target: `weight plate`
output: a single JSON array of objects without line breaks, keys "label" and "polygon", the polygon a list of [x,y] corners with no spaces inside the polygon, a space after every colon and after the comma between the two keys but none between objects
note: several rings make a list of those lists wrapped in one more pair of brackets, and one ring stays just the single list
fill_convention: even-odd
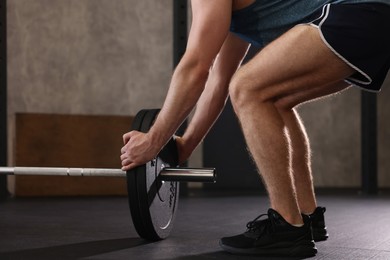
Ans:
[{"label": "weight plate", "polygon": [[[132,213],[133,221],[135,225],[139,225],[136,229],[139,235],[143,238],[154,241],[166,238],[170,234],[174,221],[178,204],[179,190],[179,182],[161,182],[158,177],[160,171],[165,167],[174,167],[177,165],[178,155],[175,141],[172,138],[155,159],[135,169],[127,174],[134,174],[136,178],[128,177],[128,188],[136,186],[139,212]],[[158,114],[159,110],[148,110],[144,115],[141,125],[138,129],[143,132],[147,132],[152,125],[155,119]],[[141,220],[133,220],[141,216]],[[134,206],[133,212],[137,207]],[[133,183],[135,180],[136,184]]]},{"label": "weight plate", "polygon": [[[128,198],[130,211],[132,218],[133,224],[138,234],[142,237],[144,236],[140,234],[146,234],[146,229],[144,224],[142,218],[139,205],[138,193],[137,189],[136,172],[137,169],[133,169],[127,172],[127,178]],[[140,110],[136,115],[133,121],[131,128],[133,130],[141,130],[142,122],[147,111],[148,110]]]},{"label": "weight plate", "polygon": [[[154,175],[155,169],[147,166],[154,161],[151,161],[146,164],[141,166],[136,169],[136,182],[138,193],[138,201],[144,227],[145,227],[145,231],[143,234],[139,234],[142,238],[154,241],[159,240],[159,238],[155,236],[154,226],[148,221],[151,217],[151,214],[149,210],[149,203],[145,199],[145,193],[146,197],[150,189],[154,189],[154,186],[149,187],[147,184],[147,179],[150,174]],[[158,115],[159,111],[158,109],[152,109],[146,111],[145,115],[140,128],[139,131],[147,133],[153,124],[157,115]]]}]

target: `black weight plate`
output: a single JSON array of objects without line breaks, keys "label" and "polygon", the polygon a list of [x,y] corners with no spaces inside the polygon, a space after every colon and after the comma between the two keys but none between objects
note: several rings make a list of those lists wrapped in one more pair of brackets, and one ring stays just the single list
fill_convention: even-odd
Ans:
[{"label": "black weight plate", "polygon": [[[147,195],[148,191],[146,183],[146,179],[149,174],[150,170],[149,171],[148,165],[153,163],[153,160],[144,165],[137,167],[135,172],[136,178],[135,177],[136,182],[138,203],[143,224],[144,228],[143,233],[138,233],[142,238],[153,241],[161,239],[155,236],[154,226],[149,223],[151,222],[147,220],[150,219],[149,204],[145,200],[145,194]],[[148,132],[154,121],[159,112],[159,109],[151,109],[146,111],[145,115],[139,130],[140,131],[145,133]]]},{"label": "black weight plate", "polygon": [[[134,178],[128,178],[128,182],[136,181],[139,210],[141,211],[136,214],[141,217],[143,223],[136,229],[139,235],[143,238],[154,241],[166,238],[170,234],[174,221],[178,204],[179,186],[179,182],[163,182],[159,180],[158,175],[161,169],[165,167],[173,167],[177,165],[177,157],[178,159],[176,144],[172,138],[163,149],[155,160],[150,161],[145,165],[136,168],[133,172],[137,176]],[[159,111],[160,110],[149,110],[144,116],[140,131],[147,132],[153,123]],[[128,184],[129,187],[135,184]],[[133,224],[137,225],[138,221]]]},{"label": "black weight plate", "polygon": [[[130,211],[132,218],[133,224],[138,234],[142,237],[144,236],[140,234],[147,234],[146,229],[141,215],[138,196],[136,176],[136,172],[138,168],[127,171],[127,178],[128,198]],[[132,125],[131,130],[141,130],[142,122],[144,117],[148,110],[140,110],[136,115],[133,121]]]},{"label": "black weight plate", "polygon": [[[153,240],[158,240],[166,238],[170,234],[174,221],[178,204],[179,188],[179,182],[161,182],[158,177],[160,170],[166,167],[173,167],[177,165],[177,148],[172,138],[167,145],[162,150],[156,159],[146,164],[146,173],[137,173],[137,187],[139,190],[144,189],[145,192],[139,192],[140,207],[144,222],[148,232],[146,239]],[[150,110],[145,116],[142,125],[143,130],[147,132],[157,117],[159,110]]]},{"label": "black weight plate", "polygon": [[159,154],[155,168],[155,187],[157,192],[157,196],[153,197],[153,193],[149,192],[148,196],[149,202],[152,202],[150,207],[151,221],[152,222],[157,235],[161,239],[166,238],[170,234],[176,215],[179,198],[179,182],[167,181],[163,182],[159,180],[158,175],[160,170],[166,167],[176,167],[178,164],[178,153],[176,143],[172,137],[170,140]]}]

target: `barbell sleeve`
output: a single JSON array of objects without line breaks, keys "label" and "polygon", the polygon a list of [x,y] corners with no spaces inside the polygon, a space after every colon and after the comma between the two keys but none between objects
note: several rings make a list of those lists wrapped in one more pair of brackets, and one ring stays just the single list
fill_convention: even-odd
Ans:
[{"label": "barbell sleeve", "polygon": [[[111,177],[126,177],[126,172],[119,169],[91,168],[77,168],[55,167],[0,167],[0,175],[13,175],[36,176],[88,176]],[[167,167],[162,169],[159,174],[159,178],[163,181],[197,182],[216,182],[216,172],[214,168],[171,168]]]},{"label": "barbell sleeve", "polygon": [[214,168],[164,168],[160,173],[161,179],[165,181],[169,181],[190,182],[215,182],[216,180],[216,172]]}]

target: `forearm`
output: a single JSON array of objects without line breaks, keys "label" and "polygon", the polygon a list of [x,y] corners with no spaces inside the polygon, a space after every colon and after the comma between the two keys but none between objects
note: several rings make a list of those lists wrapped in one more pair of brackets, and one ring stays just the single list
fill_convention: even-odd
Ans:
[{"label": "forearm", "polygon": [[[191,0],[192,12],[192,20],[190,33],[188,39],[186,51],[175,71],[172,78],[168,93],[163,106],[154,124],[147,133],[141,133],[137,131],[131,131],[123,136],[125,145],[121,150],[122,169],[127,170],[142,164],[150,160],[156,155],[172,136],[192,110],[204,90],[210,67],[220,51],[229,33],[229,27],[231,23],[232,4],[232,0],[215,0],[211,1],[195,0]],[[183,149],[180,148],[180,139],[177,140],[178,148],[186,151],[185,144]],[[207,97],[207,101],[201,101],[201,103],[211,103]],[[232,49],[233,56],[237,50]]]},{"label": "forearm", "polygon": [[153,144],[157,149],[163,147],[187,117],[197,103],[197,107],[195,114],[188,127],[183,137],[185,143],[187,156],[198,145],[207,133],[221,112],[225,104],[228,93],[228,87],[231,78],[239,66],[248,48],[248,43],[244,42],[236,36],[229,34],[223,44],[210,72],[210,68],[213,60],[211,55],[204,56],[204,51],[200,48],[194,48],[185,54],[174,73],[164,105],[154,125],[148,133],[153,140]]},{"label": "forearm", "polygon": [[167,142],[180,126],[184,120],[185,120],[196,104],[200,96],[204,89],[208,75],[208,70],[198,64],[190,62],[190,63],[183,61],[177,68],[173,74],[169,90],[164,104],[154,125],[148,133],[152,138],[157,146],[162,147]]},{"label": "forearm", "polygon": [[191,151],[202,141],[224,108],[228,94],[228,88],[232,77],[240,65],[249,45],[230,33],[227,38],[218,56],[212,69],[204,91],[199,101],[198,101],[195,113],[191,121],[188,126],[183,138],[188,150]]},{"label": "forearm", "polygon": [[205,89],[202,94],[197,104],[195,112],[182,138],[185,140],[186,144],[190,150],[194,150],[207,134],[210,129],[219,116],[223,109],[225,105],[228,94],[229,79],[218,79],[212,75],[208,81],[207,81]]}]

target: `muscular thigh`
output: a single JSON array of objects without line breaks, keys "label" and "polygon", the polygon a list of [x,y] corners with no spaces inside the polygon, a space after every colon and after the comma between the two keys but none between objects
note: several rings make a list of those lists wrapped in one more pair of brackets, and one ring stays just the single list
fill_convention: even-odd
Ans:
[{"label": "muscular thigh", "polygon": [[333,94],[338,93],[350,87],[350,85],[344,81],[341,81],[318,87],[315,87],[305,90],[283,96],[275,100],[275,105],[278,109],[289,110],[295,107],[300,104],[319,99],[320,98],[330,96]]},{"label": "muscular thigh", "polygon": [[317,29],[307,25],[300,25],[293,28],[283,35],[268,45],[238,71],[236,75],[241,81],[250,83],[244,85],[246,90],[258,95],[263,100],[274,100],[293,95],[297,95],[301,92],[305,92],[334,84],[341,81],[350,75],[355,71],[332,52],[323,42]]}]

